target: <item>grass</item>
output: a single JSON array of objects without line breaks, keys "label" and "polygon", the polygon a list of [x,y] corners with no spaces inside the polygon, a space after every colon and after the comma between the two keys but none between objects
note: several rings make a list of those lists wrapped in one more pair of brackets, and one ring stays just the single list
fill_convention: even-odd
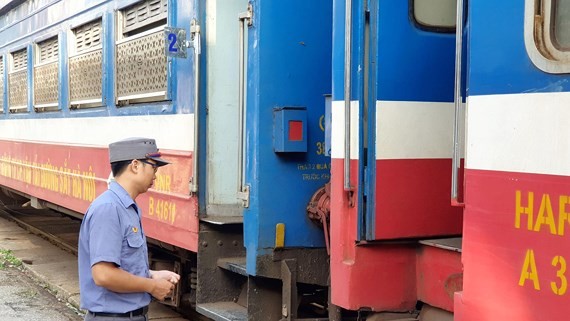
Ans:
[{"label": "grass", "polygon": [[17,258],[14,256],[12,251],[10,250],[6,250],[0,249],[0,269],[4,269],[8,267],[20,267],[22,264],[21,260]]}]

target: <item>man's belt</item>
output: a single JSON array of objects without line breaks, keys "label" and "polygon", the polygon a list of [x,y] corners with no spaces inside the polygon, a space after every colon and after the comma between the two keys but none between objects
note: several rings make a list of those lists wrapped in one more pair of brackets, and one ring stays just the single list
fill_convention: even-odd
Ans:
[{"label": "man's belt", "polygon": [[129,312],[121,313],[117,313],[99,312],[95,312],[89,311],[93,316],[114,317],[132,317],[146,315],[148,311],[148,306],[146,306]]}]

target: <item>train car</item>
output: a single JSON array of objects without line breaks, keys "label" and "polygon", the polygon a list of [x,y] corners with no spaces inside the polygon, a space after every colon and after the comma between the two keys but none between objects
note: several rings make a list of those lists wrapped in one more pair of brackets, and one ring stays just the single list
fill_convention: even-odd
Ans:
[{"label": "train car", "polygon": [[91,201],[106,188],[110,178],[107,144],[128,137],[153,137],[171,166],[159,168],[154,187],[136,201],[143,210],[143,227],[153,247],[151,266],[176,270],[184,277],[168,303],[181,309],[192,308],[215,320],[289,320],[326,315],[328,271],[326,203],[329,199],[325,185],[330,179],[330,158],[325,149],[325,100],[331,89],[332,3],[327,0],[274,2],[269,1],[79,0],[4,0],[0,8],[0,184],[4,190],[28,197],[35,208],[49,207],[81,218]]},{"label": "train car", "polygon": [[[333,66],[345,66],[333,69],[332,125],[331,270],[332,302],[343,308],[351,310],[369,309],[375,311],[413,311],[419,299],[435,305],[443,289],[435,284],[437,275],[422,274],[419,264],[440,264],[439,252],[432,255],[432,249],[418,250],[418,239],[460,236],[462,231],[462,209],[451,206],[449,196],[451,178],[454,107],[455,43],[455,3],[448,1],[372,1],[368,4],[354,1],[337,1],[335,6]],[[462,272],[458,256],[453,267]],[[448,300],[440,303],[452,308],[453,300]],[[447,267],[442,273],[454,272]]]},{"label": "train car", "polygon": [[137,136],[155,137],[163,155],[174,164],[158,170],[154,187],[140,198],[144,227],[152,246],[151,266],[175,270],[184,276],[174,295],[166,302],[183,311],[191,308],[215,320],[461,320],[564,320],[567,285],[564,234],[568,219],[569,147],[567,112],[570,68],[569,0],[520,1],[516,4],[452,0],[332,0],[249,1],[99,0],[12,0],[0,5],[0,184],[3,190],[26,197],[35,208],[50,207],[80,218],[93,199],[105,189],[110,178],[107,144],[123,138]]},{"label": "train car", "polygon": [[[331,216],[331,302],[347,310],[363,311],[371,320],[410,317],[422,320],[565,320],[569,310],[564,304],[568,288],[564,238],[568,216],[569,158],[568,103],[570,87],[569,1],[525,1],[496,3],[489,1],[372,1],[364,2],[334,1]],[[395,315],[380,312],[419,311],[419,315]]]}]

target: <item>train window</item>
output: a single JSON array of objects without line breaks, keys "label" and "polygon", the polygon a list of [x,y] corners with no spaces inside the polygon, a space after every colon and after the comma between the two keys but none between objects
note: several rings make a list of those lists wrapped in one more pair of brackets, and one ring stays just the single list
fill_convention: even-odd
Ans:
[{"label": "train window", "polygon": [[554,29],[553,40],[559,50],[570,51],[570,0],[556,0],[553,12],[553,27]]},{"label": "train window", "polygon": [[79,53],[101,46],[102,20],[98,20],[83,25],[74,29],[73,32],[75,36],[76,51]]},{"label": "train window", "polygon": [[37,51],[36,64],[34,67],[34,107],[36,111],[46,111],[59,109],[58,98],[59,97],[58,64],[59,50],[58,37],[56,36],[37,44]]},{"label": "train window", "polygon": [[73,29],[71,33],[71,38],[75,40],[70,41],[69,76],[69,85],[70,105],[71,109],[97,107],[102,105],[102,35],[102,19],[97,20],[87,23]]},{"label": "train window", "polygon": [[4,113],[4,102],[3,98],[4,94],[4,65],[3,56],[0,55],[0,113]]},{"label": "train window", "polygon": [[118,106],[147,102],[163,101],[167,99],[167,87],[168,79],[167,60],[164,50],[165,45],[164,38],[164,30],[167,20],[167,0],[145,0],[119,11],[119,24],[116,47],[117,58],[116,63],[116,101]]},{"label": "train window", "polygon": [[445,32],[454,32],[456,24],[456,0],[412,0],[411,3],[414,3],[410,7],[412,10],[412,15],[414,20],[419,27],[423,29],[427,29],[432,31]]},{"label": "train window", "polygon": [[8,80],[8,95],[9,111],[13,113],[16,112],[27,112],[28,93],[27,72],[27,67],[28,55],[27,48],[11,53],[11,59],[10,70]]},{"label": "train window", "polygon": [[548,73],[570,73],[570,0],[544,0],[540,1],[532,0],[526,0],[525,9],[525,26],[524,30],[525,44],[528,54],[533,63],[539,68]]},{"label": "train window", "polygon": [[123,32],[125,36],[131,36],[138,33],[146,31],[158,26],[162,26],[166,24],[167,12],[167,0],[146,0],[138,3],[123,10],[122,13],[122,18]]}]

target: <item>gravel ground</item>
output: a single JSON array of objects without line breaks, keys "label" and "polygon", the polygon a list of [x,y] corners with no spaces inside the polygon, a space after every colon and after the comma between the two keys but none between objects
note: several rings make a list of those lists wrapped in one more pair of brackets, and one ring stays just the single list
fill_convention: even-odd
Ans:
[{"label": "gravel ground", "polygon": [[59,301],[43,287],[37,284],[27,275],[22,271],[13,267],[0,267],[0,320],[5,321],[74,321],[83,320],[83,317],[78,314],[75,309],[64,302]]}]

